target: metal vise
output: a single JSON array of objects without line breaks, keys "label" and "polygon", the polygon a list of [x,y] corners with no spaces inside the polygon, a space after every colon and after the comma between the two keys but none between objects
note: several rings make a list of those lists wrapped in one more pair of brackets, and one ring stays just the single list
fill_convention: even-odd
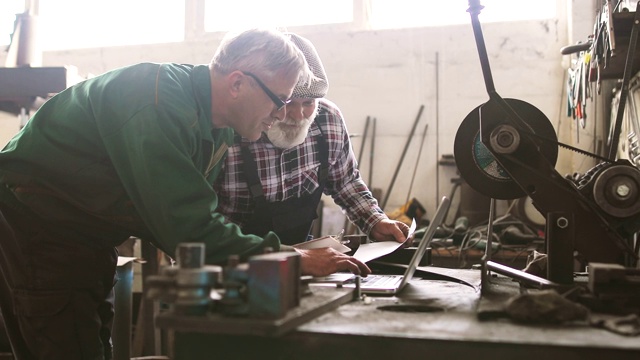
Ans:
[{"label": "metal vise", "polygon": [[176,252],[177,266],[166,266],[160,269],[159,275],[152,275],[147,278],[145,284],[145,290],[147,298],[157,300],[171,305],[171,310],[179,314],[188,315],[202,315],[207,313],[211,307],[213,289],[221,287],[223,270],[221,266],[204,265],[204,244],[198,243],[186,243],[178,246]]},{"label": "metal vise", "polygon": [[276,318],[283,317],[290,310],[300,305],[301,290],[301,278],[300,255],[294,252],[277,252],[250,257],[248,263],[240,264],[237,256],[231,256],[226,267],[204,265],[204,244],[198,243],[179,244],[176,254],[178,266],[162,268],[160,276],[149,276],[145,284],[147,297],[165,302],[171,305],[171,310],[181,315],[204,315],[211,311],[233,316],[247,316],[265,318]]}]

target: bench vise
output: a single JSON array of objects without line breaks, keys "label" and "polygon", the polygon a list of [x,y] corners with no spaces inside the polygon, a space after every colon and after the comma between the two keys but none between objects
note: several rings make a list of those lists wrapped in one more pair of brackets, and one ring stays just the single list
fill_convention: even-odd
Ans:
[{"label": "bench vise", "polygon": [[290,310],[298,306],[302,295],[301,282],[300,255],[295,252],[277,252],[250,257],[248,263],[240,263],[237,256],[231,256],[226,267],[208,265],[204,265],[204,243],[186,243],[178,246],[176,253],[177,266],[164,266],[158,275],[149,276],[145,283],[146,297],[169,304],[169,310],[180,315],[205,315],[214,311],[229,316],[246,316],[262,318],[278,318],[283,316]]}]

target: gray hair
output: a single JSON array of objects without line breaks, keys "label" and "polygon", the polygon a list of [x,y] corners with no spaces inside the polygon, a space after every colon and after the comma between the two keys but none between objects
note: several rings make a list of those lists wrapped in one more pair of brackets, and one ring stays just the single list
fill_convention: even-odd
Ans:
[{"label": "gray hair", "polygon": [[228,33],[223,39],[211,61],[211,66],[217,73],[227,74],[237,70],[252,72],[271,78],[283,70],[288,74],[299,73],[299,81],[308,82],[312,75],[305,58],[301,51],[281,32],[276,30],[255,28],[236,33]]}]

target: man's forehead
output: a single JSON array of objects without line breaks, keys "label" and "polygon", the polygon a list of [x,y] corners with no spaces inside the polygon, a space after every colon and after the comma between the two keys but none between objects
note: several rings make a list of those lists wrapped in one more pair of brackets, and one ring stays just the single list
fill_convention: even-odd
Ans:
[{"label": "man's forehead", "polygon": [[281,73],[274,77],[273,83],[277,85],[278,88],[274,91],[278,96],[284,99],[287,99],[291,97],[295,86],[297,81],[297,77],[292,74],[283,74]]}]

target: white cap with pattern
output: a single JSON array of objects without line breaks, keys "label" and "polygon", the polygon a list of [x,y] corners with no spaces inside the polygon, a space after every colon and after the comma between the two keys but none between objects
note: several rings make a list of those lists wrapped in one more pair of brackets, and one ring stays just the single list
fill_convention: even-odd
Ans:
[{"label": "white cap with pattern", "polygon": [[324,98],[328,90],[328,80],[323,66],[319,56],[313,44],[307,39],[292,33],[285,33],[290,39],[302,52],[314,76],[311,79],[309,84],[300,82],[296,86],[293,91],[292,98]]}]

